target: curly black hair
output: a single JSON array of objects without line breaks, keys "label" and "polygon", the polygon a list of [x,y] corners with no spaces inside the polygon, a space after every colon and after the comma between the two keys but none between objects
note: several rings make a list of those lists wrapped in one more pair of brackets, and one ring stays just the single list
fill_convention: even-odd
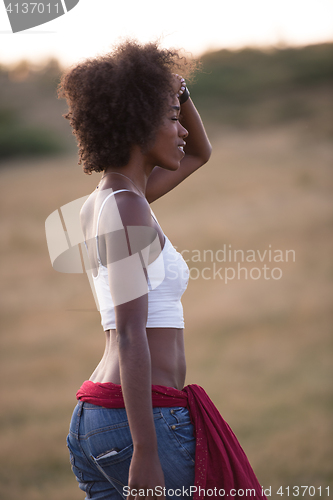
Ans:
[{"label": "curly black hair", "polygon": [[69,110],[63,116],[69,120],[78,143],[79,153],[79,165],[83,164],[84,173],[101,172],[108,167],[122,167],[128,163],[132,145],[139,145],[144,151],[154,139],[158,127],[167,109],[170,94],[172,94],[172,72],[178,72],[188,77],[196,65],[194,61],[183,56],[176,50],[160,49],[157,42],[142,45],[134,40],[127,40],[118,46],[109,54],[89,59],[71,68],[62,76],[58,89],[58,98],[66,98]]}]

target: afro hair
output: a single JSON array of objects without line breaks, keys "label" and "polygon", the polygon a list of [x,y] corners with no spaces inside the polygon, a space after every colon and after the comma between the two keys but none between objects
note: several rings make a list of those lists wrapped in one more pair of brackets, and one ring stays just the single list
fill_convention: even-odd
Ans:
[{"label": "afro hair", "polygon": [[78,142],[79,154],[79,162],[85,173],[102,172],[108,167],[122,167],[128,163],[133,145],[138,145],[144,151],[154,139],[157,130],[166,112],[172,90],[172,73],[177,72],[188,77],[197,64],[192,60],[180,55],[177,50],[160,49],[157,42],[141,45],[137,41],[127,40],[114,48],[111,53],[86,60],[71,68],[63,74],[58,89],[58,97],[67,99],[68,113],[62,116],[68,119]]}]

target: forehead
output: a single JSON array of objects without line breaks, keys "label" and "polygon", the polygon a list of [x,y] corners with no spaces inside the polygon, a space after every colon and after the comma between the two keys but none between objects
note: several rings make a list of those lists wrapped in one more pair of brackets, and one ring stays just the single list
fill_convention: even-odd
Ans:
[{"label": "forehead", "polygon": [[175,111],[179,112],[180,110],[180,105],[179,100],[175,94],[174,96],[170,96],[169,101],[169,112],[173,112]]},{"label": "forehead", "polygon": [[171,96],[170,95],[169,102],[172,107],[173,106],[178,106],[179,108],[179,100],[177,96],[175,95]]},{"label": "forehead", "polygon": [[168,105],[169,104],[165,117],[166,116],[168,116],[172,114],[179,114],[180,112],[180,107],[179,98],[178,100],[177,96],[170,96],[169,99]]}]

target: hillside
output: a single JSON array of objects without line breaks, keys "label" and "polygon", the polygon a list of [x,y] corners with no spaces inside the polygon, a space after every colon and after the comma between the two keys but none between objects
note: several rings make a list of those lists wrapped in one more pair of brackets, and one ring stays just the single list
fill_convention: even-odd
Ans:
[{"label": "hillside", "polygon": [[[215,124],[229,128],[244,129],[264,128],[268,126],[279,126],[294,122],[300,122],[315,136],[333,138],[333,43],[297,48],[274,49],[265,51],[247,48],[238,51],[222,50],[204,54],[201,59],[201,68],[190,87],[193,98],[204,119],[209,121],[208,129],[213,135]],[[13,156],[42,155],[75,150],[75,142],[68,123],[61,117],[66,108],[65,102],[56,99],[56,88],[62,69],[56,60],[51,59],[44,67],[37,67],[25,60],[10,69],[0,65],[0,161]]]},{"label": "hillside", "polygon": [[[311,487],[301,498],[328,499],[327,487],[333,488],[332,391],[333,204],[332,77],[332,44],[264,53],[247,49],[237,52],[222,51],[204,55],[202,69],[189,89],[202,114],[214,149],[209,162],[173,191],[153,204],[153,209],[165,233],[187,260],[190,271],[189,286],[183,297],[188,383],[198,383],[205,388],[239,439],[263,487],[272,489],[272,500],[293,496],[293,487],[305,485]],[[80,500],[83,496],[72,473],[65,441],[78,387],[91,375],[103,352],[104,336],[87,277],[83,274],[61,274],[52,269],[45,237],[45,219],[58,208],[93,191],[101,175],[84,175],[77,163],[76,148],[68,123],[61,117],[66,105],[54,97],[60,66],[53,60],[46,69],[32,68],[26,63],[11,71],[3,67],[0,75],[2,120],[9,132],[20,129],[23,139],[30,129],[48,129],[53,138],[68,149],[58,156],[53,153],[38,158],[21,150],[21,157],[14,157],[15,149],[2,159],[0,173],[1,295],[0,375],[2,380],[0,418],[0,497],[9,500]],[[220,254],[225,248],[246,253],[254,250],[257,260],[245,262],[232,258],[222,263]],[[271,259],[269,251],[283,254],[282,262]],[[270,268],[265,279],[262,266]],[[286,260],[287,251],[296,257]],[[283,487],[283,495],[276,494],[279,487]]]}]

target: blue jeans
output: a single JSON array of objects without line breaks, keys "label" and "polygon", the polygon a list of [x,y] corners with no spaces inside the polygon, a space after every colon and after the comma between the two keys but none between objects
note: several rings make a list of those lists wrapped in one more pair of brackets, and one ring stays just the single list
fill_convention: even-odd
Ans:
[{"label": "blue jeans", "polygon": [[[121,500],[126,497],[127,491],[122,489],[128,484],[128,475],[133,449],[132,439],[125,409],[109,409],[87,403],[79,402],[75,408],[72,416],[67,443],[70,455],[71,466],[81,489],[86,493],[86,499],[103,500]],[[158,452],[165,479],[166,498],[191,499],[189,488],[194,485],[195,439],[188,409],[182,407],[168,408],[153,408],[153,413],[158,443]]]}]

